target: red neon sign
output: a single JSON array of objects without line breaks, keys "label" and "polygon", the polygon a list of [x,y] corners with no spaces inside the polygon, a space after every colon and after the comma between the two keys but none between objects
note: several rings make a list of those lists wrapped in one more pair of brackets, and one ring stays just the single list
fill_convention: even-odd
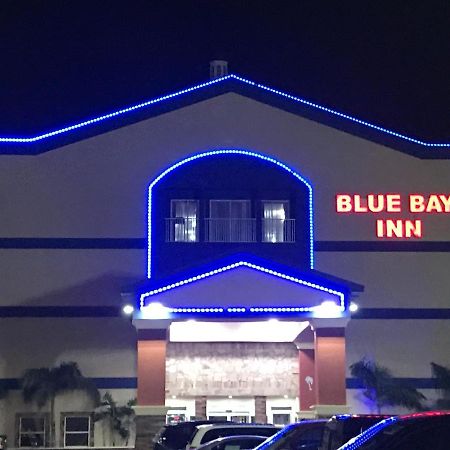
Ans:
[{"label": "red neon sign", "polygon": [[[409,194],[405,196],[398,193],[390,193],[386,194],[369,194],[365,195],[355,194],[336,194],[336,212],[340,214],[358,213],[356,214],[402,213],[407,212],[413,214],[431,214],[450,213],[450,195],[446,194],[431,194],[427,195],[417,194]],[[376,219],[376,236],[380,238],[422,238],[423,226],[421,219],[406,219],[402,218],[388,219]]]}]

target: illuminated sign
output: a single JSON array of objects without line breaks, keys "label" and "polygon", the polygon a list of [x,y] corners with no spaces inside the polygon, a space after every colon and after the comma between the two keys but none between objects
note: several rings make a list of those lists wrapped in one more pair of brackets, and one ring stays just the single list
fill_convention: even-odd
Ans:
[{"label": "illuminated sign", "polygon": [[[433,214],[450,213],[450,194],[430,194],[426,195],[418,194],[409,194],[405,196],[398,193],[391,193],[387,194],[370,194],[366,195],[352,194],[336,194],[336,210],[338,214],[345,214],[354,213],[358,214],[401,213],[407,212],[411,214]],[[412,218],[405,219],[391,218],[384,218],[382,219],[376,219],[376,236],[379,238],[423,238],[423,228],[422,219]]]}]

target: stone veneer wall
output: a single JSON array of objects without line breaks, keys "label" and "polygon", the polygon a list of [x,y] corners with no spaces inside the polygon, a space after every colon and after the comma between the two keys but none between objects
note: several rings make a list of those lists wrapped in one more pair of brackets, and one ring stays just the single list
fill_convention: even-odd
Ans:
[{"label": "stone veneer wall", "polygon": [[298,351],[293,343],[183,343],[176,343],[170,342],[167,348],[166,371],[166,383],[167,395],[186,396],[280,396],[287,395],[292,398],[298,396]]}]

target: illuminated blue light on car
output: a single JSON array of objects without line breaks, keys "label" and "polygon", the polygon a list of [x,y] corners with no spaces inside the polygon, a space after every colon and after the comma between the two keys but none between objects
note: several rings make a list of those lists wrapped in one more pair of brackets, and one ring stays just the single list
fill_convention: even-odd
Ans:
[{"label": "illuminated blue light on car", "polygon": [[[342,313],[345,309],[345,297],[344,293],[321,285],[304,280],[245,261],[241,261],[216,269],[161,287],[149,291],[140,295],[140,308],[146,308],[145,300],[162,293],[227,271],[241,267],[246,267],[287,280],[297,284],[337,296],[339,300],[339,308]],[[271,312],[284,313],[309,312],[315,311],[316,306],[311,307],[293,306],[271,306],[263,307],[255,305],[246,307],[235,307],[223,308],[226,312],[235,313],[267,313]],[[193,308],[176,308],[178,312],[194,312],[192,311],[182,311]],[[216,307],[209,307],[210,310]],[[197,312],[207,312],[205,311],[194,311]],[[214,312],[224,312],[222,311],[211,311]]]},{"label": "illuminated blue light on car", "polygon": [[147,218],[148,228],[147,272],[147,277],[151,279],[152,273],[152,190],[157,183],[167,175],[179,167],[198,159],[206,157],[229,155],[240,155],[254,157],[269,162],[278,166],[285,170],[307,186],[309,195],[308,201],[309,213],[309,256],[310,268],[314,268],[314,248],[313,250],[314,240],[313,211],[313,196],[312,185],[304,177],[282,162],[272,157],[252,151],[240,149],[217,149],[196,154],[188,157],[172,165],[164,171],[151,182],[148,188],[148,214]]},{"label": "illuminated blue light on car", "polygon": [[352,116],[298,97],[236,75],[231,74],[226,76],[198,84],[188,88],[122,109],[68,126],[32,137],[0,137],[0,142],[7,143],[22,143],[27,144],[36,142],[56,136],[104,121],[133,111],[152,106],[159,103],[205,88],[212,85],[217,84],[229,79],[233,79],[273,94],[341,118],[412,143],[426,147],[438,148],[442,147],[446,148],[450,147],[450,143],[433,143],[422,141],[371,123]]},{"label": "illuminated blue light on car", "polygon": [[398,417],[391,417],[378,423],[367,429],[367,430],[348,441],[348,442],[339,448],[338,450],[356,450],[375,435],[383,429],[389,426],[395,422],[398,421]]}]

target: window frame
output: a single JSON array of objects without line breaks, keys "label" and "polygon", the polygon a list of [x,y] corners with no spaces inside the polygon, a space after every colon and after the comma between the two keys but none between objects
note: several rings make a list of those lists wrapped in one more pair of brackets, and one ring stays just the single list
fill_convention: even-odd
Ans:
[{"label": "window frame", "polygon": [[[273,242],[273,241],[265,239],[265,227],[267,226],[265,220],[269,219],[264,217],[265,207],[265,203],[280,203],[285,205],[285,218],[280,220],[290,221],[294,219],[291,216],[291,201],[287,199],[262,199],[261,202],[261,243],[270,244],[287,244],[295,242],[295,237],[292,241],[290,240],[284,240],[284,233],[285,229],[283,227],[283,240]],[[295,227],[295,221],[293,226]],[[295,235],[295,229],[294,231],[294,237]]]},{"label": "window frame", "polygon": [[[50,417],[49,413],[40,413],[16,413],[16,444],[17,448],[30,448],[30,446],[21,446],[21,435],[43,434],[43,446],[37,446],[34,448],[44,448],[48,447],[49,443],[49,437]],[[22,419],[44,419],[44,427],[42,432],[21,432],[22,424]]]},{"label": "window frame", "polygon": [[[76,411],[78,412],[61,412],[61,431],[60,435],[61,447],[66,448],[88,448],[94,446],[94,427],[93,416],[92,412]],[[67,418],[88,418],[88,431],[71,431],[67,432],[66,428],[66,424]],[[87,434],[88,440],[87,445],[66,445],[66,439],[67,435],[77,435],[79,434]]]},{"label": "window frame", "polygon": [[[170,226],[170,235],[173,236],[173,239],[169,239],[169,242],[184,243],[198,243],[200,240],[199,236],[200,236],[199,228],[201,223],[200,218],[200,203],[199,199],[187,198],[174,198],[170,200],[170,215],[169,213],[171,223]],[[189,219],[195,221],[195,240],[190,240],[185,239],[183,240],[176,240],[175,238],[176,234],[175,229],[175,219],[182,219],[184,220]],[[196,216],[192,218],[176,216],[174,207],[176,202],[190,202],[195,203],[196,207]],[[183,236],[187,235],[186,230]],[[186,224],[183,225],[186,227]]]},{"label": "window frame", "polygon": [[[209,199],[209,219],[252,219],[252,200],[247,198],[233,199],[226,198],[224,199],[218,199],[212,198],[214,199]],[[212,217],[211,213],[212,209],[212,203],[214,202],[228,202],[230,206],[229,210],[230,214],[226,217]],[[231,214],[231,202],[239,202],[244,203],[248,205],[248,213],[249,213],[248,217],[232,217]]]}]

